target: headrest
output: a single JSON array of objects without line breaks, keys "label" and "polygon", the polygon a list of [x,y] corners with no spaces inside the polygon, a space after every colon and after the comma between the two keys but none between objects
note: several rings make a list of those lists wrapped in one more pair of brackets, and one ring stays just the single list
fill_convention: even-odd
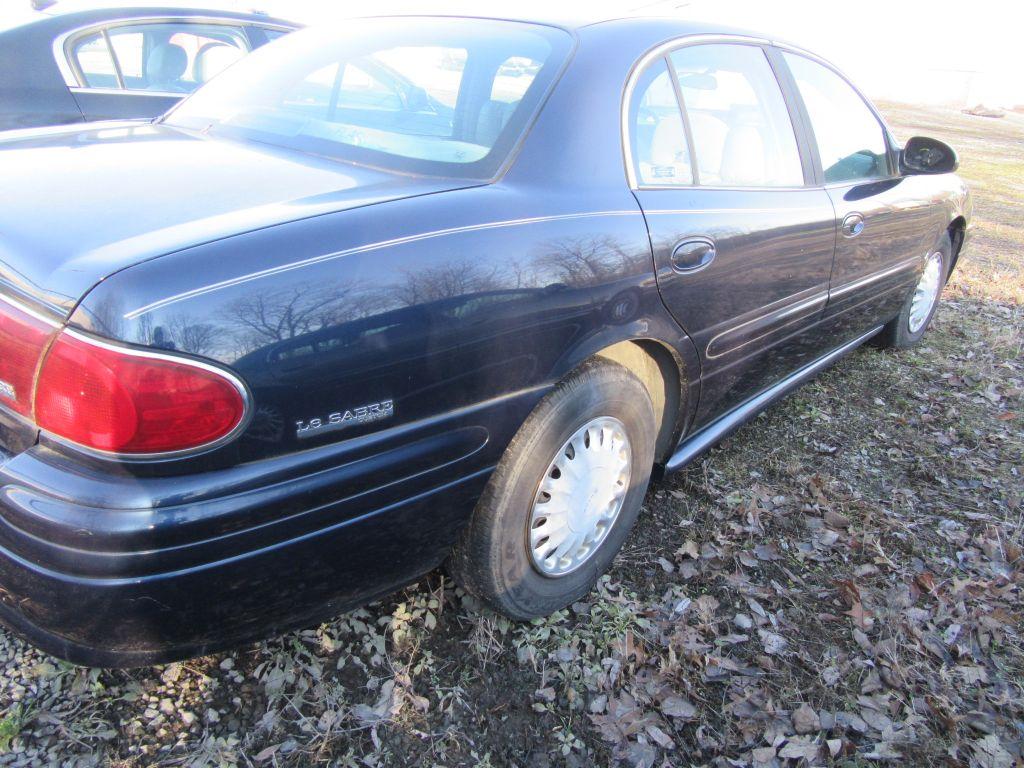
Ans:
[{"label": "headrest", "polygon": [[149,83],[168,83],[178,80],[185,72],[188,62],[188,57],[185,49],[175,44],[165,43],[154,48],[147,59],[146,70],[146,76]]},{"label": "headrest", "polygon": [[193,79],[198,83],[205,83],[244,56],[244,52],[237,47],[219,42],[213,42],[203,45],[197,52],[193,66]]}]

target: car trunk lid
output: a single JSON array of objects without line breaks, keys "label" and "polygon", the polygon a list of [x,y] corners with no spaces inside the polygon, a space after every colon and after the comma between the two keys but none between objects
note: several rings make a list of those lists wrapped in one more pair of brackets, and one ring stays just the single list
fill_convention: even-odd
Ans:
[{"label": "car trunk lid", "polygon": [[49,308],[57,316],[66,316],[85,293],[111,274],[145,260],[240,233],[326,213],[470,186],[480,182],[403,175],[250,143],[231,142],[156,124],[126,122],[87,125],[83,128],[20,132],[0,138],[0,167],[4,183],[0,185],[0,291]]}]

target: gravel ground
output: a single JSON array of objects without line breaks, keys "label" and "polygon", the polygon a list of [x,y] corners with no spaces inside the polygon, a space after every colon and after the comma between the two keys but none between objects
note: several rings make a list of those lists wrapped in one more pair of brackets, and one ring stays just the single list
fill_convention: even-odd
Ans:
[{"label": "gravel ground", "polygon": [[933,330],[921,346],[902,353],[860,350],[746,427],[694,465],[651,487],[641,519],[613,570],[588,599],[544,621],[521,626],[490,613],[436,572],[395,596],[321,625],[224,654],[130,672],[77,668],[43,655],[10,634],[0,632],[0,765],[378,766],[789,765],[964,765],[1005,768],[1022,764],[1024,652],[1021,615],[1024,388],[1024,115],[987,119],[941,110],[882,105],[900,135],[933,134],[958,146],[977,201],[977,234],[945,295]]}]

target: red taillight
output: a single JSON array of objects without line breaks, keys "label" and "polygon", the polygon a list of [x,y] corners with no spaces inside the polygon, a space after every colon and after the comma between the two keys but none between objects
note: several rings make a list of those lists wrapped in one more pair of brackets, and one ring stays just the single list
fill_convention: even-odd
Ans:
[{"label": "red taillight", "polygon": [[99,344],[66,330],[54,340],[39,373],[35,396],[35,420],[40,428],[86,447],[102,451],[129,454],[165,453],[196,448],[216,441],[235,430],[245,416],[245,400],[241,387],[224,373],[189,361]]},{"label": "red taillight", "polygon": [[0,297],[0,402],[24,416],[31,416],[33,384],[39,361],[57,329],[55,324],[49,323],[10,303]]}]

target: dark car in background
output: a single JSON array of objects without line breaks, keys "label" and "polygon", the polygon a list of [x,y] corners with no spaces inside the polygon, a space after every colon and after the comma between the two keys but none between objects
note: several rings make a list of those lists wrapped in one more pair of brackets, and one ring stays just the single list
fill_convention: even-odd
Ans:
[{"label": "dark car in background", "polygon": [[679,468],[774,401],[862,343],[908,348],[923,338],[967,237],[972,205],[950,146],[919,136],[900,147],[868,101],[832,66],[798,47],[715,26],[656,19],[561,21],[395,16],[297,32],[247,57],[159,119],[20,132],[0,141],[0,619],[48,651],[83,664],[134,665],[202,653],[322,620],[401,586],[445,562],[459,583],[513,618],[538,617],[580,599],[610,565],[639,513],[652,472]]},{"label": "dark car in background", "polygon": [[296,28],[293,23],[256,13],[242,13],[199,7],[121,4],[108,7],[60,2],[40,11],[26,12],[12,19],[8,26],[0,25],[0,130],[112,119],[156,117],[247,53]]}]

